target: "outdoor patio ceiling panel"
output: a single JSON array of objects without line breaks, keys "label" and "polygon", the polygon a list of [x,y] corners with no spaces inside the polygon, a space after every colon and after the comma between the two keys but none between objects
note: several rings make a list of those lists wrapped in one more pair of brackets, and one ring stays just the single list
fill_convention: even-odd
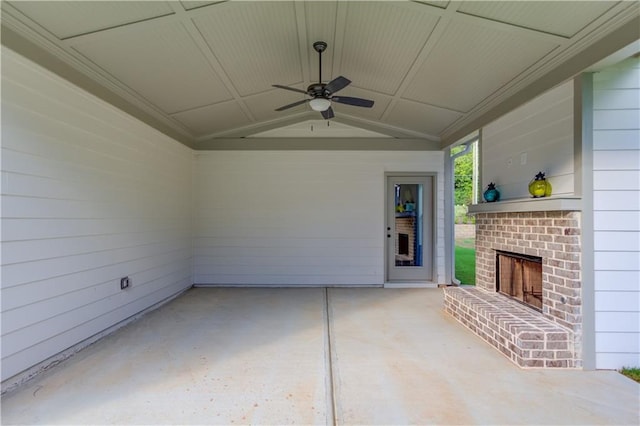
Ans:
[{"label": "outdoor patio ceiling panel", "polygon": [[550,52],[558,46],[553,42],[534,38],[495,28],[452,22],[408,86],[403,96],[409,99],[462,112],[468,112],[472,108]]},{"label": "outdoor patio ceiling panel", "polygon": [[349,2],[345,27],[344,41],[340,69],[340,74],[350,78],[355,86],[391,95],[395,94],[437,22],[438,18],[427,13],[428,7],[424,6],[425,11],[421,12],[418,8],[399,3],[359,2]]},{"label": "outdoor patio ceiling panel", "polygon": [[[407,124],[406,133],[394,126],[392,133],[432,139],[434,128],[442,128],[445,115],[453,118],[437,136],[447,140],[478,119],[482,118],[526,87],[546,85],[545,74],[575,55],[590,51],[590,45],[640,13],[636,1],[571,2],[379,1],[112,1],[92,2],[70,1],[2,2],[3,44],[48,68],[186,144],[198,144],[190,135],[217,134],[245,136],[305,118],[306,105],[277,113],[273,109],[304,98],[303,94],[273,89],[271,84],[281,84],[304,89],[317,79],[317,55],[311,48],[313,41],[322,40],[330,45],[323,57],[323,81],[342,75],[353,81],[341,94],[375,100],[373,109],[335,106],[337,120],[361,119],[357,124],[378,131],[388,125]],[[202,114],[202,107],[230,103],[241,115],[230,121],[240,125],[231,132],[229,122]],[[410,113],[415,121],[399,116],[403,99],[424,110],[436,107],[436,116],[426,118]],[[66,63],[74,72],[57,65],[25,42],[31,42]],[[85,83],[74,71],[92,79],[95,85]],[[418,128],[429,128],[428,134],[414,134]],[[185,129],[181,123],[192,123],[195,129]],[[461,112],[467,116],[453,125]],[[214,121],[222,126],[213,130]],[[256,95],[271,94],[271,99]]]},{"label": "outdoor patio ceiling panel", "polygon": [[[598,17],[614,6],[617,2],[575,1],[545,1],[511,2],[465,1],[457,11],[467,14],[485,18],[521,27],[532,29],[565,37],[571,37]],[[571,16],[571,20],[566,19],[567,14]]]},{"label": "outdoor patio ceiling panel", "polygon": [[271,84],[300,85],[303,80],[296,25],[294,2],[241,2],[232,4],[224,4],[209,6],[214,12],[200,15],[193,21],[215,56],[220,62],[231,83],[242,97],[272,89]]},{"label": "outdoor patio ceiling panel", "polygon": [[[274,110],[283,105],[289,104],[306,98],[305,94],[299,94],[285,90],[276,89],[254,95],[244,99],[246,106],[257,121],[278,119],[283,117],[283,113]],[[287,113],[294,114],[312,110],[306,103],[287,110]],[[302,84],[299,86],[302,88]]]},{"label": "outdoor patio ceiling panel", "polygon": [[389,124],[403,128],[432,135],[436,135],[449,125],[462,116],[462,114],[457,112],[404,100],[400,100],[394,105],[385,121]]},{"label": "outdoor patio ceiling panel", "polygon": [[16,8],[52,33],[60,39],[71,37],[161,16],[174,14],[172,8],[165,2],[131,1],[124,2],[90,1],[86,2],[80,1],[69,2],[47,1],[13,1],[9,3]]},{"label": "outdoor patio ceiling panel", "polygon": [[171,114],[228,100],[232,97],[221,80],[215,73],[182,24],[178,23],[171,23],[134,31],[128,31],[115,35],[91,40],[75,46],[76,49],[107,72],[115,77],[167,113]]},{"label": "outdoor patio ceiling panel", "polygon": [[230,101],[174,114],[172,116],[181,123],[189,128],[193,132],[195,137],[201,136],[228,130],[237,127],[242,127],[251,123],[237,102]]}]

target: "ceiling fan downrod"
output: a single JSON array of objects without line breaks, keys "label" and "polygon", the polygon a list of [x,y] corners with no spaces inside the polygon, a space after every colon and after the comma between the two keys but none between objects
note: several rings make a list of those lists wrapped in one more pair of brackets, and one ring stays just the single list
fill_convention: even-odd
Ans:
[{"label": "ceiling fan downrod", "polygon": [[327,43],[322,41],[315,41],[313,45],[314,50],[318,52],[319,54],[319,65],[318,84],[321,85],[322,83],[321,75],[322,71],[322,53],[326,50],[327,46]]}]

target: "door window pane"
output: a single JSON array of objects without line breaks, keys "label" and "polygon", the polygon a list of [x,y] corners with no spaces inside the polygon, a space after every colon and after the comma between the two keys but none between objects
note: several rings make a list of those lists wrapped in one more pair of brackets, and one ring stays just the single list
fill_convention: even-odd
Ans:
[{"label": "door window pane", "polygon": [[395,266],[405,266],[410,267],[419,266],[423,266],[423,191],[424,189],[422,184],[395,184],[395,192]]}]

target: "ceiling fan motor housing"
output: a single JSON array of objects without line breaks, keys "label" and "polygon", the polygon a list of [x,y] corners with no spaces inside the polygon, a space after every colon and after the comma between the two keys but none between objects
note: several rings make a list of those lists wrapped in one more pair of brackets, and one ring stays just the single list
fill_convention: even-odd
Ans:
[{"label": "ceiling fan motor housing", "polygon": [[329,93],[328,91],[325,91],[325,88],[326,84],[322,83],[314,83],[310,85],[309,85],[307,89],[308,94],[314,98],[319,97],[328,97]]}]

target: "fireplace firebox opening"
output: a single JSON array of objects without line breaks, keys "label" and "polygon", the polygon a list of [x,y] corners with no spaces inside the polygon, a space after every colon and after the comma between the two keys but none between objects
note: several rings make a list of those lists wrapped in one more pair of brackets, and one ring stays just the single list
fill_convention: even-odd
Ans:
[{"label": "fireplace firebox opening", "polygon": [[542,258],[534,256],[496,250],[496,290],[500,293],[512,298],[538,311],[542,311],[543,302],[542,279]]}]

